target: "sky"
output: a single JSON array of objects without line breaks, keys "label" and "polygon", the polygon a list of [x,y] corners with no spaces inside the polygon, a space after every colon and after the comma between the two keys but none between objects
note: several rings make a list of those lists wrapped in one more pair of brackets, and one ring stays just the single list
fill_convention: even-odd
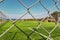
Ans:
[{"label": "sky", "polygon": [[[1,11],[5,14],[9,16],[11,18],[17,18],[23,14],[25,13],[26,9],[26,8],[22,6],[24,5],[22,5],[17,1],[19,0],[4,0],[4,1],[0,3],[0,11]],[[31,14],[35,17],[38,18],[40,18],[48,16],[47,12],[46,11],[40,4],[41,3],[38,3],[31,8],[30,9]],[[51,8],[54,4],[55,3],[51,0],[41,0],[44,6],[48,9],[52,12],[51,13],[55,11],[58,11],[56,7],[52,7],[54,8],[51,10],[50,10]],[[32,4],[36,2],[38,0],[20,0],[28,7]],[[24,18],[33,18],[28,14],[23,17]],[[60,3],[59,5],[60,1],[60,0],[58,0],[58,5],[56,6],[60,7]]]}]

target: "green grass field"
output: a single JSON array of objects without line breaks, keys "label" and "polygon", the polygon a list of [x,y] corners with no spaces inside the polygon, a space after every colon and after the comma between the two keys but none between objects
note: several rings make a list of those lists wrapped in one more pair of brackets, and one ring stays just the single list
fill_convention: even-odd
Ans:
[{"label": "green grass field", "polygon": [[[0,40],[27,40],[27,38],[25,34],[16,28],[16,26],[15,26],[10,30],[9,30],[5,35],[0,38]],[[16,24],[18,27],[28,34],[30,34],[32,31],[28,28],[32,28],[37,27],[38,23],[35,21],[17,21]],[[54,31],[54,32],[51,33],[52,38],[54,38],[54,40],[60,40],[60,23],[58,26]],[[45,30],[51,31],[52,29],[53,27],[54,29],[55,24],[52,22],[42,22],[42,26],[45,28],[47,29]],[[13,22],[9,21],[3,24],[5,25],[2,25],[1,23],[0,28],[0,34],[1,34],[8,28],[13,24],[11,23]],[[31,40],[43,40],[43,38],[38,34],[34,32],[31,36],[30,35]],[[40,27],[38,30],[38,32],[42,33],[43,34],[48,36],[48,34]]]}]

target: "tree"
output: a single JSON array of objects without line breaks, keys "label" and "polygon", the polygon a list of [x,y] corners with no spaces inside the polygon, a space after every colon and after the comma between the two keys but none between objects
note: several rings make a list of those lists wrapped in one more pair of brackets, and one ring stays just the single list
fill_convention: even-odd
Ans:
[{"label": "tree", "polygon": [[53,16],[55,20],[55,24],[57,24],[58,18],[59,15],[60,17],[60,12],[56,11],[51,14]]}]

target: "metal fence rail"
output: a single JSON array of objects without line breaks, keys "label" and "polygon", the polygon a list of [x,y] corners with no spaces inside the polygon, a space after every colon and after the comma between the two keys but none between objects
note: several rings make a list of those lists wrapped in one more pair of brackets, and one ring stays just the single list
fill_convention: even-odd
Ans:
[{"label": "metal fence rail", "polygon": [[[55,26],[50,32],[44,28],[41,24],[43,24],[40,22],[43,22],[44,18],[42,21],[40,21],[33,16],[35,15],[32,15],[32,14],[29,10],[34,6],[38,4],[36,3],[40,3],[40,4],[47,12],[50,17],[52,17],[50,12],[52,8],[53,9],[55,6],[58,10],[59,12],[60,10],[60,8],[58,6],[59,2],[58,4],[58,0],[52,0],[54,3],[53,7],[52,5],[50,9],[46,8],[44,4],[42,4],[44,3],[40,1],[42,0],[37,0],[36,2],[32,4],[28,7],[20,0],[16,0],[25,8],[26,8],[26,12],[17,19],[14,21],[9,17],[8,17],[9,16],[5,14],[1,14],[5,16],[8,18],[10,18],[8,19],[12,21],[12,25],[4,32],[0,35],[0,38],[4,35],[12,28],[15,26],[18,30],[25,34],[27,38],[27,40],[31,40],[30,36],[34,33],[34,32],[38,34],[45,40],[55,40],[51,37],[51,33],[58,27],[58,20],[57,23]],[[15,22],[17,21],[26,15],[27,14],[28,14],[32,16],[33,19],[37,21],[39,25],[35,28],[31,29],[33,28],[29,28],[29,30],[33,31],[29,34],[28,34],[16,25]],[[41,28],[40,27],[47,33],[48,33],[48,36],[47,36],[43,34],[38,32],[37,29]],[[13,40],[13,39],[16,34],[16,32],[12,39]],[[46,1],[47,1],[48,0],[46,0]]]}]

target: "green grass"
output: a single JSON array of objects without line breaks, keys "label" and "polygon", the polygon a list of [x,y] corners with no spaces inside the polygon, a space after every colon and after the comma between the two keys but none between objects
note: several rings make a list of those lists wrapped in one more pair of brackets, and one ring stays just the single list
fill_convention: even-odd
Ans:
[{"label": "green grass", "polygon": [[[38,23],[35,21],[17,21],[16,24],[16,26],[15,26],[10,30],[3,36],[0,38],[0,40],[27,40],[27,36],[22,32],[15,27],[17,26],[21,29],[28,34],[30,34],[32,31],[28,28],[32,28],[37,27]],[[54,39],[55,40],[60,40],[60,30],[59,32],[60,28],[60,23],[58,26],[54,31],[54,32],[51,33],[51,35]],[[50,32],[52,29],[53,27],[54,29],[55,24],[52,22],[42,22],[42,26],[47,30]],[[12,25],[12,22],[11,21],[7,22],[4,26],[1,27],[0,25],[1,28],[0,29],[0,35],[7,29]],[[34,32],[31,36],[30,35],[31,40],[43,40],[41,36],[38,34]],[[43,34],[48,36],[48,34],[40,27],[38,30],[38,32],[42,33]]]}]

